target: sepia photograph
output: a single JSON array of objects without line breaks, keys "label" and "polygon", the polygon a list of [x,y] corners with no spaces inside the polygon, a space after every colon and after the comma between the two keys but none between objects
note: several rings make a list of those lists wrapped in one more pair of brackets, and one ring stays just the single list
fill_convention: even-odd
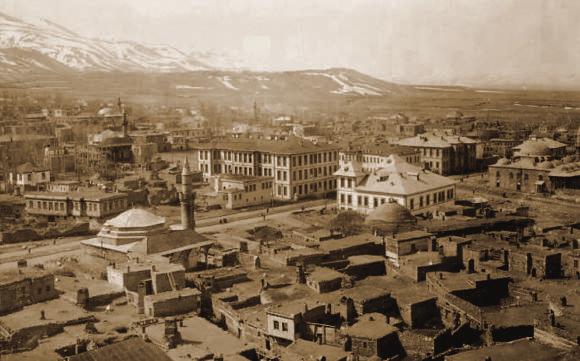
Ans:
[{"label": "sepia photograph", "polygon": [[580,355],[580,1],[565,0],[0,0],[0,361],[579,361]]}]

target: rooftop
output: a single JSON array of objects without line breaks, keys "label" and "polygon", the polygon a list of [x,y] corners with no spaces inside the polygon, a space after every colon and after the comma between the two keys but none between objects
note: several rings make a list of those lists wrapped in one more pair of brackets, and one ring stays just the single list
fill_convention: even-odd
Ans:
[{"label": "rooftop", "polygon": [[521,361],[524,354],[526,361],[551,361],[562,360],[564,352],[548,345],[531,340],[525,339],[507,343],[496,344],[492,346],[471,350],[454,355],[446,356],[445,359],[449,361],[464,361],[483,360],[487,357],[491,357],[493,361]]},{"label": "rooftop", "polygon": [[358,191],[398,195],[409,195],[434,190],[440,188],[451,186],[458,183],[454,180],[421,168],[415,165],[408,163],[403,159],[392,154],[387,160],[384,167],[369,174],[355,187]]},{"label": "rooftop", "polygon": [[278,154],[288,154],[311,153],[326,151],[331,151],[338,150],[336,146],[325,144],[316,144],[310,141],[294,137],[290,137],[286,140],[249,139],[233,139],[228,141],[200,144],[196,147],[199,149],[214,149],[238,151],[253,152],[262,152]]},{"label": "rooftop", "polygon": [[343,278],[343,274],[337,271],[324,267],[317,267],[314,271],[309,274],[308,273],[308,278],[317,281],[321,282],[325,281],[329,281]]},{"label": "rooftop", "polygon": [[438,135],[433,133],[425,133],[412,137],[403,139],[398,142],[399,145],[414,147],[421,147],[444,148],[448,148],[454,145],[459,144],[474,144],[477,142],[470,138],[459,136],[442,135]]},{"label": "rooftop", "polygon": [[158,225],[164,225],[166,221],[165,218],[156,215],[150,212],[143,209],[137,208],[132,208],[105,222],[105,226],[112,226],[118,228],[135,228],[150,227]]},{"label": "rooftop", "polygon": [[171,361],[172,359],[161,349],[152,343],[144,341],[141,337],[132,337],[125,340],[90,351],[69,357],[68,361]]},{"label": "rooftop", "polygon": [[148,298],[153,302],[161,302],[174,299],[179,299],[182,297],[200,296],[202,294],[199,290],[192,288],[183,288],[185,289],[176,290],[154,294],[146,296]]},{"label": "rooftop", "polygon": [[396,327],[392,326],[388,323],[385,315],[378,313],[369,313],[361,316],[357,322],[346,330],[347,334],[352,336],[371,339],[379,339],[397,331]]}]

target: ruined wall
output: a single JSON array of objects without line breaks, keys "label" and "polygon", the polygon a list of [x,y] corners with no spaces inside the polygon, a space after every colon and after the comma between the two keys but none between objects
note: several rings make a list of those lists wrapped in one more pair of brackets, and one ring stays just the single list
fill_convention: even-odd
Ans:
[{"label": "ruined wall", "polygon": [[201,306],[200,299],[200,295],[194,294],[196,295],[181,295],[174,297],[160,300],[150,296],[145,296],[144,303],[145,315],[152,317],[163,317],[177,315],[187,313],[194,311],[199,312]]}]

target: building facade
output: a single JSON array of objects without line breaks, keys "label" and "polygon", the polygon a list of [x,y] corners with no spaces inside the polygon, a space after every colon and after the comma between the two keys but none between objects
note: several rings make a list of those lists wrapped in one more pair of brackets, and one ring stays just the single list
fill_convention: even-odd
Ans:
[{"label": "building facade", "polygon": [[336,190],[336,180],[333,174],[338,168],[338,149],[330,145],[315,144],[306,140],[291,137],[283,140],[243,139],[212,144],[199,145],[195,151],[197,156],[199,168],[207,181],[212,176],[222,174],[228,174],[250,176],[264,176],[273,178],[273,197],[278,200],[293,200],[309,197],[320,197]]},{"label": "building facade", "polygon": [[477,169],[477,156],[476,141],[467,137],[452,135],[439,135],[432,133],[424,133],[414,137],[402,139],[397,142],[398,145],[414,148],[420,152],[421,160],[424,167],[436,173],[444,175],[468,173]]},{"label": "building facade", "polygon": [[78,191],[73,193],[63,192],[31,192],[24,195],[26,203],[26,213],[32,216],[43,216],[50,219],[73,217],[84,217],[100,219],[108,217],[122,212],[128,209],[128,195],[125,193],[108,193],[97,191]]},{"label": "building facade", "polygon": [[384,167],[376,171],[364,172],[360,163],[350,162],[342,166],[335,174],[338,178],[337,193],[337,204],[339,209],[348,209],[367,214],[379,206],[388,202],[397,202],[414,214],[425,214],[433,211],[440,206],[455,200],[455,181],[408,163],[398,156],[390,156]]},{"label": "building facade", "polygon": [[218,197],[221,201],[222,207],[228,209],[236,209],[240,208],[266,204],[270,204],[273,198],[274,186],[274,177],[268,177],[248,176],[236,175],[220,175],[212,179],[212,185]]}]

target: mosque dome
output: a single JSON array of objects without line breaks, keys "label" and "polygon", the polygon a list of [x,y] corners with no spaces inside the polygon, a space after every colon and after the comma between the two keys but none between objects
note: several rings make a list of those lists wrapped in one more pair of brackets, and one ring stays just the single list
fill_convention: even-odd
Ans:
[{"label": "mosque dome", "polygon": [[384,232],[389,233],[409,230],[413,228],[416,222],[415,218],[408,209],[395,202],[388,202],[381,205],[371,212],[366,218],[365,223],[378,230]]},{"label": "mosque dome", "polygon": [[539,141],[535,140],[530,140],[523,143],[517,147],[517,151],[516,155],[521,156],[550,156],[550,149],[548,145],[544,142]]},{"label": "mosque dome", "polygon": [[143,209],[138,208],[134,208],[128,210],[109,220],[105,222],[106,227],[107,226],[118,228],[150,228],[158,226],[165,226],[166,221],[164,217],[161,217],[154,214]]}]

